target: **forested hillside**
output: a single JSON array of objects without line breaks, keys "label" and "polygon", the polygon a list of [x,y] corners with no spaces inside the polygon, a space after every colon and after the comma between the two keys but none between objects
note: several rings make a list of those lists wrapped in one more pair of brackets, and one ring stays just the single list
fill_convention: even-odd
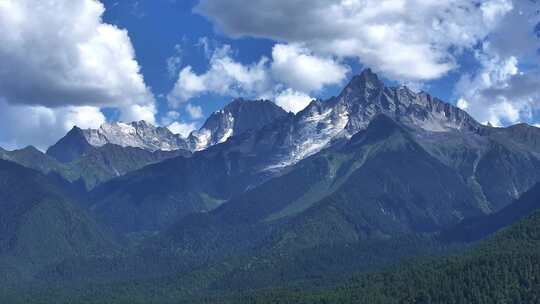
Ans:
[{"label": "forested hillside", "polygon": [[[323,292],[305,293],[297,290],[262,292],[255,294],[224,300],[223,303],[251,303],[255,304],[272,303],[338,303],[342,304],[351,303],[496,303],[539,303],[540,296],[540,210],[524,220],[500,232],[490,239],[482,243],[479,247],[461,255],[439,258],[424,258],[395,267],[385,271],[358,275],[341,287]],[[204,303],[219,303],[213,299]]]}]

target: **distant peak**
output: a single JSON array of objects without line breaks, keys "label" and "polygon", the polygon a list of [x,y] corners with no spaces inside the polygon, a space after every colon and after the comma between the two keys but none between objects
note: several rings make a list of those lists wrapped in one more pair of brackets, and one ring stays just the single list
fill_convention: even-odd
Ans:
[{"label": "distant peak", "polygon": [[352,89],[353,88],[357,88],[359,89],[371,87],[379,87],[384,86],[382,82],[377,75],[378,74],[373,73],[371,69],[370,68],[366,68],[359,74],[354,76],[349,83],[346,88]]},{"label": "distant peak", "polygon": [[131,125],[138,126],[143,126],[147,127],[154,126],[154,125],[144,120],[138,120],[140,121],[135,121],[130,123]]},{"label": "distant peak", "polygon": [[230,137],[238,135],[250,130],[258,130],[280,118],[287,115],[287,112],[273,102],[268,100],[259,99],[255,100],[249,100],[241,98],[236,98],[219,111],[212,113],[199,130],[192,133],[189,138],[191,145],[191,149],[196,151],[201,150],[213,145],[227,141]]},{"label": "distant peak", "polygon": [[361,73],[360,72],[359,76],[364,77],[373,77],[377,78],[377,75],[370,69],[372,68],[366,68],[364,69],[363,69]]},{"label": "distant peak", "polygon": [[236,108],[245,104],[252,102],[252,101],[244,99],[245,98],[235,98],[222,109],[225,110]]},{"label": "distant peak", "polygon": [[369,83],[380,83],[380,81],[378,75],[374,73],[373,72],[370,68],[366,68],[357,76],[362,82]]},{"label": "distant peak", "polygon": [[79,127],[75,125],[71,129],[67,134],[68,135],[82,135],[84,130]]},{"label": "distant peak", "polygon": [[138,121],[126,122],[122,121],[118,121],[106,122],[102,124],[97,128],[90,128],[82,130],[82,129],[75,127],[76,128],[83,133],[94,132],[104,132],[106,133],[112,130],[127,130],[131,129],[140,130],[149,130],[160,129],[162,128],[144,120],[140,120]]},{"label": "distant peak", "polygon": [[263,99],[257,100],[249,100],[242,98],[236,98],[231,102],[224,107],[224,110],[233,109],[240,107],[244,105],[259,105],[274,104],[274,103],[268,100],[261,100]]},{"label": "distant peak", "polygon": [[41,151],[40,151],[35,147],[31,145],[29,145],[20,150],[22,151],[33,152],[37,152],[41,153]]},{"label": "distant peak", "polygon": [[241,98],[237,98],[232,101],[220,110],[213,113],[209,118],[209,120],[216,116],[221,116],[227,113],[234,116],[241,115],[259,115],[260,113],[273,112],[277,113],[278,116],[282,114],[287,114],[284,110],[273,102],[269,100],[260,99],[256,100],[250,100]]}]

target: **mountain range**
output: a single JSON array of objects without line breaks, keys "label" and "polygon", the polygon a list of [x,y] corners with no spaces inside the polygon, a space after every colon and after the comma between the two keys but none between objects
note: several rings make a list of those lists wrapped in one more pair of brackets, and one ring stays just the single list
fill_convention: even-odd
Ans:
[{"label": "mountain range", "polygon": [[427,254],[442,255],[461,250],[526,217],[538,207],[538,183],[540,179],[540,129],[524,124],[501,128],[482,125],[464,111],[425,92],[415,92],[405,86],[389,87],[370,69],[352,78],[339,95],[325,100],[314,100],[298,114],[288,113],[270,101],[237,99],[211,115],[201,128],[184,137],[143,121],[130,123],[108,123],[95,130],[75,127],[44,153],[32,147],[13,151],[0,150],[0,195],[4,200],[0,210],[10,210],[0,216],[0,275],[17,285],[24,281],[48,297],[52,289],[68,297],[124,297],[127,290],[143,298],[134,286],[155,291],[158,303],[174,303],[174,296],[195,297],[213,292],[235,292],[244,287],[252,289],[309,282],[328,286],[355,272],[378,268],[411,257]]}]

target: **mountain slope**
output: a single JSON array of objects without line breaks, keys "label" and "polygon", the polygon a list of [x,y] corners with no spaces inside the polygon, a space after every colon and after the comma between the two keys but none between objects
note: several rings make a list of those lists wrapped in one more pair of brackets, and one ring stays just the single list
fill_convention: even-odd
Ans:
[{"label": "mountain slope", "polygon": [[[539,299],[537,274],[540,263],[540,211],[536,210],[519,222],[498,232],[494,237],[481,243],[478,247],[461,254],[447,257],[420,258],[415,261],[408,261],[383,271],[359,273],[338,288],[324,289],[334,285],[333,270],[345,274],[354,269],[364,259],[372,261],[394,254],[394,258],[415,254],[427,254],[425,247],[429,239],[412,237],[375,243],[348,244],[343,247],[319,247],[313,250],[301,251],[296,255],[286,254],[270,256],[242,256],[216,264],[210,264],[191,272],[149,280],[86,285],[73,291],[44,289],[41,293],[29,295],[28,302],[38,299],[68,299],[75,302],[94,303],[113,298],[119,303],[131,302],[188,303],[346,303],[493,303],[499,301],[522,303],[534,303]],[[539,206],[538,186],[519,199],[529,206]],[[268,289],[276,283],[283,289]],[[522,207],[518,203],[512,205],[519,211]],[[342,265],[344,268],[327,268]],[[13,299],[21,300],[15,295]]]},{"label": "mountain slope", "polygon": [[[259,295],[242,297],[228,300],[220,299],[221,303],[406,303],[410,302],[417,303],[537,303],[540,299],[540,283],[537,276],[540,271],[540,211],[535,211],[533,214],[501,231],[478,247],[464,254],[442,258],[427,258],[395,267],[383,272],[360,274],[339,288],[321,292],[306,293],[294,291],[261,292]],[[538,206],[539,199],[537,189],[525,195]]]},{"label": "mountain slope", "polygon": [[163,151],[160,150],[152,152],[140,148],[128,147],[123,147],[111,144],[107,144],[100,147],[90,147],[84,151],[84,155],[80,155],[75,159],[66,163],[62,163],[49,155],[45,154],[33,147],[29,147],[19,150],[10,151],[0,150],[0,159],[12,161],[29,168],[37,170],[45,174],[53,175],[56,174],[68,181],[75,183],[79,183],[82,187],[90,190],[98,185],[111,179],[141,168],[147,165],[155,163],[171,158],[179,156],[190,157],[191,153],[185,150]]},{"label": "mountain slope", "polygon": [[165,160],[176,157],[190,157],[191,153],[185,150],[163,151],[159,150],[152,152],[140,148],[132,147],[123,147],[111,144],[91,149],[86,155],[66,165],[73,171],[77,173],[84,182],[87,189],[92,189],[101,184],[114,178],[142,168],[148,165],[158,163]]},{"label": "mountain slope", "polygon": [[523,149],[513,143],[508,136],[505,141],[499,139],[490,141],[486,152],[479,161],[476,168],[476,177],[487,199],[493,207],[492,209],[496,211],[508,205],[508,202],[516,199],[540,180],[540,162],[537,153]]},{"label": "mountain slope", "polygon": [[64,189],[62,184],[55,182],[38,172],[7,161],[0,160],[0,211],[0,263],[3,270],[7,264],[11,270],[1,274],[5,278],[17,277],[21,279],[26,279],[42,267],[73,256],[87,256],[109,254],[115,252],[118,248],[113,238],[96,224],[84,211],[79,209],[70,194]]},{"label": "mountain slope", "polygon": [[475,193],[475,197],[482,205],[486,213],[495,212],[505,207],[537,183],[540,179],[539,170],[539,156],[538,149],[534,144],[530,144],[523,140],[524,136],[529,137],[533,143],[535,136],[540,136],[540,129],[530,126],[513,126],[506,128],[485,128],[478,132],[414,132],[415,140],[434,157],[458,172]]},{"label": "mountain slope", "polygon": [[110,181],[96,188],[91,194],[91,200],[96,203],[91,207],[103,221],[123,232],[136,232],[160,230],[188,214],[210,211],[223,203],[233,195],[241,192],[261,178],[249,158],[233,151],[224,151],[212,148],[196,153],[191,157],[178,157],[145,167],[141,169]]},{"label": "mountain slope", "polygon": [[68,166],[65,165],[59,162],[55,159],[47,155],[33,147],[30,146],[25,148],[17,150],[9,151],[4,150],[0,150],[0,159],[14,162],[19,164],[28,168],[34,169],[43,173],[47,174],[51,172],[56,172],[70,180],[76,176],[70,174]]},{"label": "mountain slope", "polygon": [[454,224],[467,217],[482,214],[482,208],[475,202],[473,193],[453,170],[438,161],[422,149],[403,128],[384,114],[375,118],[366,131],[359,133],[346,142],[308,158],[289,169],[287,173],[230,199],[226,204],[208,214],[194,215],[183,220],[164,234],[163,243],[173,247],[171,251],[210,256],[232,254],[262,245],[266,247],[298,249],[372,239],[379,239],[414,232],[434,232]]},{"label": "mountain slope", "polygon": [[354,241],[370,238],[381,238],[414,232],[433,232],[476,214],[482,214],[482,210],[475,200],[471,191],[457,173],[434,158],[421,148],[404,129],[385,116],[379,116],[374,119],[366,130],[355,135],[340,152],[344,154],[353,153],[354,157],[340,167],[337,172],[348,176],[334,192],[318,201],[312,208],[293,220],[294,238],[287,233],[282,236],[281,246],[313,246],[321,242],[326,243]]},{"label": "mountain slope", "polygon": [[501,210],[497,212],[484,216],[466,219],[455,226],[445,230],[441,234],[441,238],[446,241],[459,242],[469,242],[481,240],[503,228],[517,222],[540,208],[540,184],[537,184],[529,190],[513,203]]},{"label": "mountain slope", "polygon": [[92,149],[92,145],[89,144],[84,134],[83,130],[77,127],[73,127],[67,134],[56,143],[47,150],[46,154],[55,159],[63,163],[68,163],[77,159],[84,155]]}]

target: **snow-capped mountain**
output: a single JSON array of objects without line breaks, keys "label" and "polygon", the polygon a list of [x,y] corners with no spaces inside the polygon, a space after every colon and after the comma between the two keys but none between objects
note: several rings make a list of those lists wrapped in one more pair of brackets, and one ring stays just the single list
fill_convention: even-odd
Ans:
[{"label": "snow-capped mountain", "polygon": [[376,115],[384,114],[414,129],[432,132],[444,132],[462,130],[475,130],[482,127],[473,118],[459,108],[435,98],[424,92],[416,93],[404,86],[388,88],[370,69],[366,69],[359,75],[354,77],[339,96],[326,101],[315,101],[297,115],[291,134],[289,157],[285,157],[282,165],[287,165],[295,162],[319,151],[337,137],[349,137],[361,130],[365,129]]},{"label": "snow-capped mountain", "polygon": [[404,86],[398,87],[386,87],[370,69],[366,69],[359,75],[355,77],[335,100],[333,107],[341,111],[348,111],[350,119],[346,128],[350,134],[366,127],[374,116],[378,114],[384,114],[412,127],[434,132],[443,132],[455,130],[467,130],[476,129],[481,126],[464,111],[450,104],[444,102],[424,92],[416,93]]},{"label": "snow-capped mountain", "polygon": [[248,130],[257,130],[279,118],[284,116],[288,113],[271,101],[263,100],[257,100],[253,101],[241,99],[236,99],[221,110],[213,113],[199,130],[192,132],[188,138],[188,142],[191,150],[196,151],[202,150],[219,143],[223,143],[232,136],[240,134]]},{"label": "snow-capped mountain", "polygon": [[[465,112],[423,92],[417,93],[405,87],[387,87],[371,70],[365,70],[348,84],[339,95],[325,101],[315,100],[298,114],[286,113],[269,102],[237,101],[212,115],[201,129],[208,132],[207,140],[197,147],[202,150],[184,157],[178,157],[133,171],[123,177],[99,186],[92,209],[112,226],[123,232],[155,231],[174,225],[175,221],[195,213],[211,214],[215,208],[219,219],[209,224],[211,234],[222,229],[221,224],[234,217],[239,222],[259,223],[292,219],[306,212],[321,212],[318,222],[326,223],[328,206],[344,212],[341,217],[348,226],[349,214],[363,214],[357,219],[359,227],[365,224],[364,214],[376,214],[380,222],[369,228],[384,234],[407,233],[417,228],[416,222],[435,231],[440,227],[450,225],[467,217],[495,211],[506,206],[539,180],[540,172],[538,131],[531,127],[493,128],[479,124]],[[76,155],[84,145],[102,144],[86,138],[85,130],[75,129],[61,142],[66,144],[60,152]],[[131,159],[119,150],[118,157],[102,157],[108,164],[108,159]],[[132,131],[115,134],[123,138]],[[187,244],[181,237],[176,244]],[[207,240],[208,232],[199,240]]]},{"label": "snow-capped mountain", "polygon": [[[204,212],[205,216],[189,222],[186,227],[197,229],[187,230],[180,224],[175,231],[178,246],[194,244],[185,232],[204,231],[196,242],[200,244],[219,231],[234,231],[233,234],[214,239],[236,240],[240,244],[255,233],[237,234],[244,231],[266,232],[272,230],[251,230],[260,223],[307,223],[308,230],[319,236],[319,229],[312,230],[312,223],[324,223],[316,227],[326,227],[328,215],[341,223],[331,227],[328,236],[351,224],[350,219],[358,216],[353,222],[360,227],[358,237],[363,238],[375,231],[378,236],[407,233],[416,229],[437,231],[440,227],[452,225],[465,218],[499,210],[506,206],[540,180],[539,143],[538,131],[532,127],[493,128],[479,124],[465,112],[423,92],[416,93],[405,87],[387,87],[371,70],[365,70],[348,84],[339,95],[325,101],[317,100],[297,114],[281,115],[259,129],[246,130],[229,137],[237,116],[226,110],[216,112],[206,125],[216,142],[225,141],[184,157],[180,157],[136,171],[117,182],[107,184],[94,210],[123,231],[136,232],[172,227],[173,218],[184,218],[187,214]],[[246,226],[238,230],[223,229],[223,224],[230,228],[231,223]],[[133,195],[133,184],[143,191],[144,196]],[[374,215],[378,223],[366,222],[366,216]],[[133,214],[133,218],[119,223],[124,214]],[[156,212],[146,213],[146,206],[152,206]],[[312,215],[318,213],[320,217],[314,221]],[[204,226],[196,225],[200,219]]]},{"label": "snow-capped mountain", "polygon": [[186,140],[179,135],[174,134],[166,128],[162,127],[157,127],[144,121],[140,121],[127,124],[119,122],[103,124],[99,129],[81,129],[75,126],[61,139],[47,150],[47,154],[62,162],[68,163],[85,155],[94,148],[112,144],[124,147],[129,147],[140,148],[152,152],[160,150],[163,151],[170,151],[182,149],[187,150]]},{"label": "snow-capped mountain", "polygon": [[155,126],[145,121],[139,121],[137,122],[127,123],[117,122],[104,124],[98,129],[89,129],[83,130],[83,134],[88,143],[93,146],[102,146],[109,143],[125,147],[136,147],[151,151],[155,151],[160,150],[165,151],[169,151],[187,148],[186,142],[180,135],[174,134],[168,129],[164,127]]},{"label": "snow-capped mountain", "polygon": [[303,110],[295,115],[288,113],[271,101],[260,100],[254,101],[236,99],[221,110],[213,113],[199,130],[193,132],[185,139],[163,127],[156,127],[144,121],[125,123],[118,122],[104,124],[98,129],[83,130],[75,128],[49,150],[51,155],[56,155],[57,159],[70,161],[74,158],[69,155],[58,156],[69,151],[76,156],[88,147],[98,147],[109,143],[125,147],[136,147],[151,151],[169,151],[181,149],[193,151],[200,151],[227,141],[234,135],[239,135],[248,131],[252,134],[227,146],[242,146],[242,150],[266,156],[267,169],[279,169],[295,163],[327,147],[335,140],[347,138],[366,128],[371,120],[378,114],[384,114],[401,123],[418,131],[435,132],[468,131],[484,128],[465,112],[424,92],[416,93],[404,86],[398,87],[388,87],[369,69],[365,69],[361,74],[354,77],[338,96],[325,101],[315,99]]},{"label": "snow-capped mountain", "polygon": [[325,101],[315,100],[299,113],[276,121],[267,127],[245,139],[242,144],[251,147],[243,147],[244,151],[248,150],[261,155],[267,155],[267,169],[272,170],[286,167],[320,151],[336,140],[349,137],[366,128],[376,115],[383,114],[417,131],[434,132],[472,131],[484,128],[465,112],[458,108],[431,96],[424,92],[416,93],[406,87],[387,87],[370,69],[366,69],[359,75],[355,76],[338,96]]},{"label": "snow-capped mountain", "polygon": [[75,127],[47,151],[48,154],[63,162],[70,162],[85,154],[91,147],[101,147],[107,144],[114,144],[119,146],[140,148],[152,152],[160,150],[165,151],[183,150],[200,151],[216,144],[223,143],[232,136],[240,134],[248,130],[257,130],[279,118],[288,115],[284,110],[270,101],[257,100],[253,101],[238,99],[230,103],[223,109],[212,114],[199,130],[193,132],[187,139],[178,134],[173,134],[168,128],[156,126],[144,121],[128,123],[118,122],[104,124],[97,129],[82,129]]}]

